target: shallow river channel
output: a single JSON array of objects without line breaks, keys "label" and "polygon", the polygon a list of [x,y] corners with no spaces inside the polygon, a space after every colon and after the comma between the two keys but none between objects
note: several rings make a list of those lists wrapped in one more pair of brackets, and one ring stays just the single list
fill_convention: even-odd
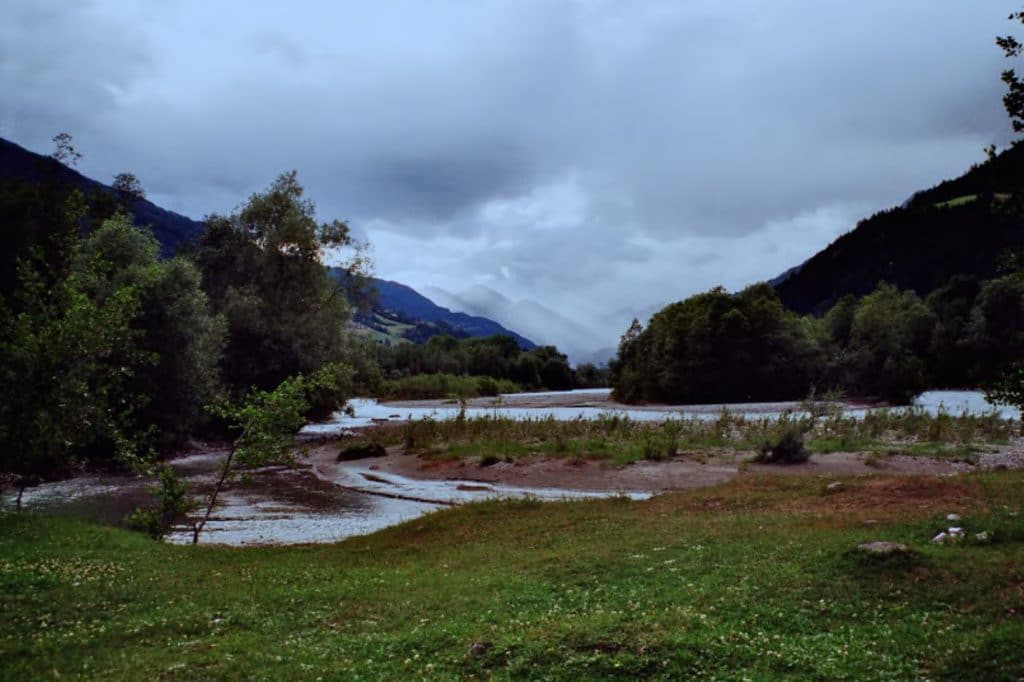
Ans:
[{"label": "shallow river channel", "polygon": [[[651,494],[632,490],[594,492],[564,488],[527,488],[460,480],[419,480],[374,470],[371,460],[343,463],[326,470],[314,466],[274,467],[257,471],[222,493],[214,513],[200,537],[200,542],[233,545],[324,543],[370,533],[455,504],[491,499],[532,497],[546,501],[624,495],[640,500]],[[723,410],[755,417],[774,417],[786,411],[800,411],[797,403],[764,403],[681,406],[667,408],[621,409],[607,405],[608,390],[597,389],[551,394],[520,394],[466,407],[466,416],[499,416],[513,418],[590,419],[613,413],[648,422],[674,418],[714,418]],[[136,476],[90,475],[40,485],[25,491],[23,502],[26,508],[43,512],[66,513],[116,525],[135,507],[146,502],[151,481]],[[371,400],[353,400],[354,415],[337,414],[326,423],[307,426],[303,431],[305,438],[329,435],[379,422],[423,418],[452,419],[460,412],[457,404],[381,404]],[[923,394],[915,404],[929,412],[984,413],[998,409],[984,401],[982,394],[969,391],[934,391]],[[198,501],[211,485],[224,451],[209,451],[176,459],[171,463],[188,482]],[[176,543],[191,543],[191,529],[184,526],[174,529],[168,540]],[[14,493],[7,489],[0,497],[0,509],[13,509]],[[557,396],[556,406],[524,407]],[[848,414],[863,415],[869,408],[849,405]],[[1005,408],[999,411],[1005,418],[1019,418],[1017,411]]]}]

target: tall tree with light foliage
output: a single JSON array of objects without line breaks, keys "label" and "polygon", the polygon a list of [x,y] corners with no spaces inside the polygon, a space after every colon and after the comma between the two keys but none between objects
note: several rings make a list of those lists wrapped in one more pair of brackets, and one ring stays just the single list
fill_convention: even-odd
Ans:
[{"label": "tall tree with light foliage", "polygon": [[268,391],[292,375],[312,372],[328,363],[343,360],[346,352],[346,326],[351,312],[344,287],[330,277],[323,262],[329,252],[357,249],[345,267],[355,282],[363,275],[363,260],[347,224],[342,221],[318,222],[315,210],[293,171],[279,176],[266,191],[255,194],[231,216],[211,216],[196,255],[204,283],[215,310],[224,315],[228,324],[228,339],[222,376],[237,393],[253,386]]}]

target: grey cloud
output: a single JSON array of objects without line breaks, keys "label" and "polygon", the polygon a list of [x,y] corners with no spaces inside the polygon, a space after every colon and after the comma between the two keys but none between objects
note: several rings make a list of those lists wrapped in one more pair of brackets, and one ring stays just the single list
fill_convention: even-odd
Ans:
[{"label": "grey cloud", "polygon": [[444,154],[425,154],[419,157],[386,157],[371,160],[359,175],[359,185],[371,196],[380,198],[364,210],[384,210],[388,217],[394,219],[433,219],[449,225],[464,210],[488,199],[523,192],[529,190],[528,175],[523,169],[527,164],[517,151],[499,142],[483,140],[455,153],[448,149]]},{"label": "grey cloud", "polygon": [[47,141],[57,132],[68,131],[90,135],[99,133],[107,116],[120,107],[120,98],[153,68],[150,47],[144,38],[114,17],[103,15],[92,2],[62,2],[58,0],[12,0],[5,4],[4,19],[0,28],[0,91],[5,93],[0,109],[0,134],[14,136],[31,143]]},{"label": "grey cloud", "polygon": [[324,218],[348,218],[377,244],[383,277],[442,278],[441,288],[487,283],[511,298],[558,302],[594,319],[602,310],[639,307],[721,283],[734,286],[777,274],[871,213],[980,161],[984,144],[1007,142],[1009,126],[1000,105],[1002,57],[992,38],[1013,28],[1004,20],[1017,2],[970,3],[756,0],[624,3],[604,0],[348,3],[174,3],[141,9],[135,4],[14,1],[0,35],[1,134],[45,152],[58,129],[83,135],[84,170],[102,178],[129,168],[170,208],[196,216],[230,209],[285,170],[296,168]]},{"label": "grey cloud", "polygon": [[253,35],[249,41],[255,53],[262,55],[268,55],[278,60],[283,65],[291,69],[297,69],[308,64],[309,56],[300,43],[289,38],[278,30],[265,30]]}]

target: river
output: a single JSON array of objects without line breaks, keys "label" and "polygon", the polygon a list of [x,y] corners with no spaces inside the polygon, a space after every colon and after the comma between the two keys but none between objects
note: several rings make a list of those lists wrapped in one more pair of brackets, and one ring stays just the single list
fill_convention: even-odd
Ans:
[{"label": "river", "polygon": [[[666,419],[716,419],[723,411],[751,418],[776,418],[786,412],[802,414],[800,402],[741,403],[632,407],[612,402],[609,389],[581,389],[576,391],[504,394],[496,398],[476,399],[467,403],[464,414],[468,418],[488,416],[521,420],[551,418],[559,420],[592,419],[604,416],[617,415],[640,421],[662,421]],[[355,399],[349,402],[353,414],[338,412],[328,421],[306,426],[302,432],[311,435],[328,435],[381,422],[425,419],[446,420],[455,418],[463,407],[453,401],[410,401],[382,403],[372,399]],[[934,390],[923,393],[914,401],[914,406],[936,415],[941,409],[953,415],[996,413],[1006,419],[1020,419],[1018,409],[990,404],[979,391]],[[897,408],[867,407],[848,403],[843,412],[849,416],[860,417],[872,410]]]},{"label": "river", "polygon": [[[595,492],[558,488],[530,488],[457,480],[426,481],[377,472],[368,461],[341,464],[327,473],[307,465],[291,469],[275,467],[257,471],[222,494],[215,512],[201,536],[201,542],[240,546],[247,545],[325,543],[370,533],[455,504],[497,498],[575,499],[624,495],[640,500],[651,494],[632,490]],[[505,395],[499,398],[474,401],[466,407],[466,416],[500,416],[515,419],[590,419],[612,413],[643,421],[685,418],[714,419],[722,410],[751,417],[775,417],[787,411],[799,411],[800,403],[755,403],[632,408],[613,404],[606,388],[566,392]],[[148,500],[147,488],[152,482],[138,476],[90,475],[44,484],[26,490],[23,501],[26,508],[45,513],[69,514],[117,525],[129,511]],[[383,421],[429,418],[450,419],[458,415],[461,406],[433,401],[395,404],[359,399],[351,401],[355,415],[337,414],[325,423],[306,426],[302,433],[309,437],[333,434]],[[914,405],[927,411],[978,414],[998,411],[1004,418],[1020,418],[1017,410],[993,406],[977,391],[931,391],[920,396]],[[217,466],[226,451],[210,451],[176,459],[172,463],[198,497],[211,485]],[[167,538],[174,543],[191,542],[191,529],[180,525]],[[14,505],[14,492],[9,490],[0,495],[0,506],[10,510]],[[862,415],[873,408],[851,405],[845,411],[852,416]]]}]

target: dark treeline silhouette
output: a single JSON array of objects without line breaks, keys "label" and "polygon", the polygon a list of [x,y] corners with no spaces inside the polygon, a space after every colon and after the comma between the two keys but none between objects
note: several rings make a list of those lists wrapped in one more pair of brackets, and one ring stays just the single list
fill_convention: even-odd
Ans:
[{"label": "dark treeline silhouette", "polygon": [[714,402],[801,399],[813,391],[837,390],[851,396],[880,398],[900,405],[928,387],[979,387],[997,380],[1006,368],[1024,359],[1024,274],[1014,272],[986,280],[958,274],[923,300],[915,293],[882,282],[873,292],[859,299],[846,294],[823,317],[805,316],[786,310],[776,292],[768,284],[759,284],[732,295],[719,288],[668,306],[654,316],[645,330],[636,322],[622,338],[611,372],[615,396],[629,402]]},{"label": "dark treeline silhouette", "polygon": [[511,381],[523,389],[565,390],[574,388],[606,385],[606,378],[599,369],[591,365],[582,365],[574,370],[565,355],[553,346],[540,346],[525,351],[514,338],[507,336],[457,339],[451,336],[443,335],[430,338],[423,344],[404,343],[388,346],[377,346],[376,356],[384,378],[392,380],[427,374],[443,374],[459,376],[481,376]]}]

